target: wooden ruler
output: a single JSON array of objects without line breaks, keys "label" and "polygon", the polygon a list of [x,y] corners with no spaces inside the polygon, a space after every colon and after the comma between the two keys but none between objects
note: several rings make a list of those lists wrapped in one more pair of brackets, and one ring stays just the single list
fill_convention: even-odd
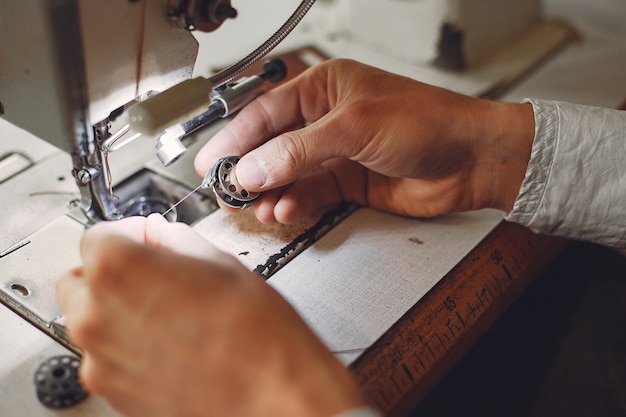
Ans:
[{"label": "wooden ruler", "polygon": [[503,221],[425,296],[361,356],[351,366],[362,388],[367,400],[387,416],[405,416],[409,414],[521,293],[533,279],[565,245],[565,239],[540,236],[521,226]]}]

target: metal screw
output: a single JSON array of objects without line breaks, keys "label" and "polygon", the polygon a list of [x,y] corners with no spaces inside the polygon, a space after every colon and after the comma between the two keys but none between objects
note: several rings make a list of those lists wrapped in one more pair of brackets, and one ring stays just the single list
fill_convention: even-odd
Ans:
[{"label": "metal screw", "polygon": [[92,179],[92,177],[89,171],[85,169],[81,170],[77,173],[77,179],[83,184],[88,184]]}]

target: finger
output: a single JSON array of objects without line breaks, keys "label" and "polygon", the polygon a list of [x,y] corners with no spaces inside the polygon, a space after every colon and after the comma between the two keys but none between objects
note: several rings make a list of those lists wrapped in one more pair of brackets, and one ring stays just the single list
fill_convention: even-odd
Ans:
[{"label": "finger", "polygon": [[349,131],[354,127],[346,123],[341,113],[336,111],[323,117],[310,125],[301,129],[283,134],[267,142],[243,156],[235,168],[237,177],[242,187],[254,192],[260,192],[286,185],[293,182],[309,170],[330,159],[337,157],[350,157],[358,152],[359,144],[348,138],[359,137]]},{"label": "finger", "polygon": [[83,317],[89,300],[88,291],[89,291],[84,278],[84,271],[82,267],[68,271],[56,281],[56,293],[60,308],[64,313],[68,328],[71,328],[74,321]]},{"label": "finger", "polygon": [[219,256],[222,252],[192,229],[188,225],[181,223],[170,223],[158,214],[149,215],[146,221],[145,234],[145,243],[152,246],[168,250],[182,255],[205,259]]},{"label": "finger", "polygon": [[90,227],[84,234],[80,243],[80,252],[84,263],[94,254],[98,255],[104,251],[98,249],[98,247],[105,238],[110,237],[115,237],[143,244],[145,240],[145,232],[146,218],[137,216],[115,221],[98,223]]},{"label": "finger", "polygon": [[101,309],[97,308],[98,304],[94,301],[93,294],[88,284],[88,280],[84,277],[82,269],[77,269],[67,273],[57,281],[57,298],[62,311],[64,315],[64,324],[67,329],[69,338],[74,344],[82,349],[87,349],[100,348],[105,335],[102,331],[109,317],[98,313]]},{"label": "finger", "polygon": [[279,223],[286,224],[293,224],[297,222],[307,215],[322,207],[326,207],[344,200],[344,199],[334,174],[329,170],[325,169],[305,176],[300,179],[289,188],[275,205],[274,209],[274,216]]},{"label": "finger", "polygon": [[338,158],[326,162],[318,168],[308,173],[299,179],[284,193],[274,209],[274,214],[278,222],[285,224],[292,224],[300,220],[305,216],[321,208],[327,207],[342,202],[355,202],[361,204],[367,204],[368,170],[360,164],[346,159]]},{"label": "finger", "polygon": [[100,394],[98,388],[98,382],[96,381],[94,382],[95,377],[94,366],[92,355],[88,352],[83,352],[81,360],[80,367],[78,373],[79,380],[83,388],[87,391],[91,393]]},{"label": "finger", "polygon": [[[146,408],[146,404],[152,404],[153,408],[157,408],[158,399],[154,397],[154,391],[147,393],[145,385],[150,383],[150,377],[142,378],[127,372],[126,369],[107,359],[98,355],[94,355],[86,351],[83,356],[79,370],[79,379],[83,387],[90,393],[104,397],[113,408],[127,416],[145,416],[147,411],[150,407]],[[151,397],[151,403],[144,400]]]},{"label": "finger", "polygon": [[96,236],[113,235],[122,236],[137,242],[144,243],[144,238],[146,218],[139,216],[134,216],[114,221],[97,223],[89,228],[86,233],[95,237]]},{"label": "finger", "polygon": [[255,215],[260,222],[264,224],[274,224],[277,220],[274,215],[274,208],[280,199],[285,189],[276,189],[264,193],[260,199],[254,204]]},{"label": "finger", "polygon": [[86,232],[81,241],[81,253],[84,263],[90,272],[88,276],[98,277],[104,275],[119,277],[124,276],[126,268],[134,255],[138,258],[155,255],[137,246],[136,243],[145,244],[184,255],[203,258],[216,255],[218,250],[186,225],[182,223],[169,223],[160,214],[153,214],[147,218],[143,217],[136,217],[94,226]]},{"label": "finger", "polygon": [[212,168],[219,158],[230,155],[243,155],[273,136],[287,125],[294,125],[301,120],[300,107],[297,98],[298,94],[298,87],[293,85],[283,85],[258,98],[243,108],[231,122],[211,139],[209,143],[201,149],[195,159],[195,167],[198,174],[202,176]]},{"label": "finger", "polygon": [[288,130],[300,128],[307,122],[312,122],[319,119],[330,110],[326,87],[327,73],[327,66],[321,65],[309,70],[292,80],[264,94],[242,109],[236,117],[223,129],[214,136],[211,140],[197,155],[195,161],[195,168],[199,175],[203,176],[212,168],[219,158],[229,155],[243,155],[273,137]]},{"label": "finger", "polygon": [[234,214],[240,212],[241,210],[241,208],[237,208],[228,206],[220,200],[217,201],[217,202],[221,209],[226,212],[230,214]]}]

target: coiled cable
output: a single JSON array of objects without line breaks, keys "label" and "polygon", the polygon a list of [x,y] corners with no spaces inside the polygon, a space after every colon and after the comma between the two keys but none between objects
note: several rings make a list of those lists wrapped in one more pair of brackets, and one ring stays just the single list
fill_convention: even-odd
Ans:
[{"label": "coiled cable", "polygon": [[230,82],[251,66],[257,61],[265,56],[281,42],[299,23],[314,4],[316,0],[303,0],[293,13],[287,20],[275,33],[256,49],[238,62],[228,67],[216,74],[210,77],[209,80],[215,88]]}]

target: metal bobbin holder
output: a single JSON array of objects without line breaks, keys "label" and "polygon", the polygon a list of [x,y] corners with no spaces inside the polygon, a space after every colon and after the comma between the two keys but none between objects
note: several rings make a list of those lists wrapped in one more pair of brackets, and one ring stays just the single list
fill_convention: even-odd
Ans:
[{"label": "metal bobbin holder", "polygon": [[251,205],[260,195],[260,193],[250,192],[242,187],[239,183],[233,170],[241,158],[238,156],[231,156],[220,159],[211,170],[209,179],[206,183],[206,187],[211,187],[216,195],[217,199],[227,206],[235,208],[243,209]]},{"label": "metal bobbin holder", "polygon": [[44,406],[54,409],[60,409],[69,408],[82,402],[88,397],[88,393],[81,386],[78,379],[78,369],[80,365],[80,359],[73,356],[54,356],[41,363],[35,372],[34,379],[38,399]]}]

